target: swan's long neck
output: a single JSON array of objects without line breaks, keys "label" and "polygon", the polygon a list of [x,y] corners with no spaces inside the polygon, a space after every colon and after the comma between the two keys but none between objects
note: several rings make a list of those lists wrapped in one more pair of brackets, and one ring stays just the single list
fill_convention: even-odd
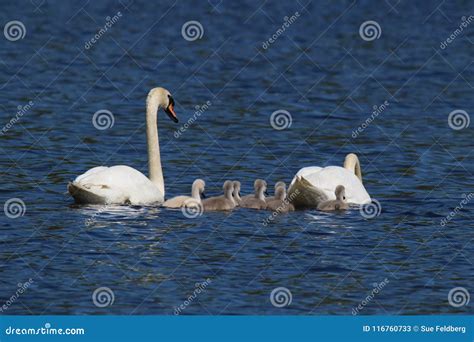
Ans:
[{"label": "swan's long neck", "polygon": [[238,189],[234,189],[234,196],[236,200],[240,202],[241,201],[241,197],[240,196],[239,191]]},{"label": "swan's long neck", "polygon": [[226,199],[231,200],[235,205],[235,201],[232,195],[233,191],[233,188],[229,188],[231,189],[226,189],[224,196]]},{"label": "swan's long neck", "polygon": [[349,170],[355,173],[355,174],[360,180],[362,183],[362,176],[360,164],[358,157],[353,153],[351,153],[346,156],[344,163],[344,168]]},{"label": "swan's long neck", "polygon": [[148,151],[149,173],[149,177],[152,183],[154,183],[161,191],[163,195],[165,195],[164,188],[164,181],[162,169],[159,142],[157,122],[157,112],[159,108],[158,98],[151,93],[147,97],[146,114],[146,122],[147,144]]},{"label": "swan's long neck", "polygon": [[261,200],[265,200],[265,191],[264,187],[262,187],[258,189],[256,194],[256,198]]},{"label": "swan's long neck", "polygon": [[192,188],[192,192],[191,195],[194,199],[199,200],[200,200],[200,189],[198,184],[193,184]]}]

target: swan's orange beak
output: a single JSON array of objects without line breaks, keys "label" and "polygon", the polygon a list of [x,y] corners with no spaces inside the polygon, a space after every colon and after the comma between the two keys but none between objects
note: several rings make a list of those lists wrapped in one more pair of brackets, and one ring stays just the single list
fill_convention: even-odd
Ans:
[{"label": "swan's orange beak", "polygon": [[178,123],[179,121],[176,114],[174,110],[174,99],[169,95],[168,94],[169,100],[169,104],[165,111],[168,115],[174,122]]}]

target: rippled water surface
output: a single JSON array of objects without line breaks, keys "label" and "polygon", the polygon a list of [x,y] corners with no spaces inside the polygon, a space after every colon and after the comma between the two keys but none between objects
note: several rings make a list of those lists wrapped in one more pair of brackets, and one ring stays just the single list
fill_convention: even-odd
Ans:
[{"label": "rippled water surface", "polygon": [[[447,115],[455,109],[472,113],[474,77],[473,61],[474,21],[442,49],[441,45],[473,11],[473,4],[466,1],[438,3],[338,2],[245,2],[135,2],[94,1],[84,5],[56,1],[30,2],[7,1],[2,3],[1,24],[17,19],[25,25],[25,37],[13,42],[0,35],[0,109],[2,132],[0,138],[1,204],[15,197],[25,202],[26,212],[18,218],[0,217],[0,305],[10,302],[20,283],[33,282],[2,314],[174,314],[182,304],[181,314],[350,314],[364,300],[360,314],[404,314],[473,313],[472,305],[454,307],[448,304],[448,292],[456,286],[473,292],[473,203],[462,200],[474,190],[473,125],[457,130],[450,128]],[[280,179],[288,183],[303,165],[340,165],[348,152],[359,154],[366,189],[381,204],[381,215],[368,220],[356,209],[341,213],[322,213],[312,210],[280,215],[268,226],[262,224],[270,213],[242,209],[227,213],[207,213],[194,219],[186,218],[179,210],[130,206],[103,207],[74,205],[65,188],[69,181],[93,166],[127,164],[147,173],[144,103],[149,88],[162,85],[173,92],[180,123],[176,125],[160,112],[159,130],[167,197],[189,193],[192,181],[199,177],[207,181],[207,195],[218,194],[225,179],[239,179],[243,185],[242,193],[250,192],[255,178],[264,178],[271,186]],[[93,114],[102,108],[114,113],[114,126],[98,131],[92,123]],[[380,25],[380,38],[369,41],[362,39],[358,28],[367,20],[374,20]],[[270,293],[279,286],[291,291],[292,303],[281,308],[271,304]],[[270,123],[270,115],[280,109],[291,113],[291,126],[276,131]],[[183,39],[182,25],[192,19],[201,23],[202,38],[192,41]],[[106,307],[94,306],[93,292],[107,286],[114,294],[113,304]],[[91,45],[91,38],[120,11],[117,21]],[[384,282],[383,289],[367,302],[375,284]],[[19,116],[17,106],[26,106],[30,100],[34,105]],[[371,116],[374,107],[387,103],[385,110]],[[190,119],[190,126],[180,134],[175,133]],[[439,222],[455,210],[446,226]],[[196,116],[196,105],[209,107]],[[281,32],[286,18],[293,22]]]}]

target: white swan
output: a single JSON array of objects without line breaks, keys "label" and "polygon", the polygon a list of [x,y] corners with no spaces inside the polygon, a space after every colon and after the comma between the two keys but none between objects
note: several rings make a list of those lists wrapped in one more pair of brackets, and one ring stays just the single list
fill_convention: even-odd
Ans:
[{"label": "white swan", "polygon": [[362,182],[362,177],[360,165],[358,158],[355,154],[351,153],[346,156],[344,163],[344,167],[335,166],[321,167],[306,167],[299,170],[291,182],[288,193],[288,197],[295,207],[316,207],[320,202],[336,199],[335,190],[338,185],[343,185],[345,189],[346,203],[359,204],[371,203],[371,199]]},{"label": "white swan", "polygon": [[169,91],[160,87],[150,90],[146,102],[146,126],[149,168],[149,179],[139,171],[128,166],[122,165],[107,167],[102,166],[93,168],[78,177],[72,182],[68,184],[68,191],[77,203],[100,204],[140,204],[163,203],[165,192],[159,145],[157,122],[157,112],[161,107],[175,123],[179,121],[174,110],[174,101]]}]

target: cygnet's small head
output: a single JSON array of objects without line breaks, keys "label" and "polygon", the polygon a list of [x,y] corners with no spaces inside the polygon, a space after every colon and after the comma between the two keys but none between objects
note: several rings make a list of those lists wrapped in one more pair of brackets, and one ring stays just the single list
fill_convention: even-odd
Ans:
[{"label": "cygnet's small head", "polygon": [[234,189],[234,185],[232,181],[228,180],[224,182],[223,186],[223,190],[225,195],[230,194],[231,197]]},{"label": "cygnet's small head", "polygon": [[261,179],[256,179],[254,182],[254,188],[255,190],[259,189],[263,187],[265,187],[265,190],[267,185],[266,181],[265,181]]},{"label": "cygnet's small head", "polygon": [[234,196],[239,197],[240,197],[241,183],[238,181],[233,181],[234,193],[233,191],[234,195]]},{"label": "cygnet's small head", "polygon": [[279,200],[284,200],[286,197],[286,191],[285,187],[281,186],[280,186],[276,188],[275,193],[275,198]]},{"label": "cygnet's small head", "polygon": [[205,184],[204,180],[200,179],[196,179],[193,183],[192,186],[191,195],[196,199],[201,198],[205,198],[204,194]]},{"label": "cygnet's small head", "polygon": [[160,87],[155,88],[151,89],[148,95],[147,99],[147,103],[151,103],[151,102],[155,103],[164,109],[164,110],[173,121],[177,123],[179,121],[176,114],[174,110],[175,102],[171,94],[167,89]]},{"label": "cygnet's small head", "polygon": [[256,193],[265,193],[266,195],[267,185],[266,181],[261,179],[257,179],[254,183],[254,188]]},{"label": "cygnet's small head", "polygon": [[274,186],[275,192],[276,195],[276,190],[280,187],[282,187],[286,189],[286,185],[285,182],[281,181],[277,181],[279,182],[276,182]]},{"label": "cygnet's small head", "polygon": [[346,201],[345,188],[343,185],[338,185],[335,190],[335,195],[337,200],[344,201]]},{"label": "cygnet's small head", "polygon": [[199,191],[200,194],[204,193],[205,187],[205,181],[201,179],[196,179],[193,183],[193,187],[196,187]]}]

